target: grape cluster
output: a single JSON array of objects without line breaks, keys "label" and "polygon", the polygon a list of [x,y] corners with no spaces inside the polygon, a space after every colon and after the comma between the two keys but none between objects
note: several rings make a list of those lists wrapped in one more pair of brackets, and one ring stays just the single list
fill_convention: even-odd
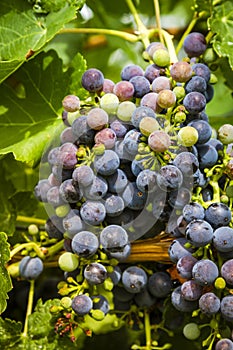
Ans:
[{"label": "grape cluster", "polygon": [[[227,323],[233,321],[232,271],[233,267],[233,232],[232,225],[233,171],[232,158],[233,126],[229,124],[223,125],[217,132],[210,126],[205,106],[214,96],[212,72],[202,58],[207,46],[202,33],[191,33],[185,38],[184,47],[187,57],[177,62],[171,62],[168,50],[161,43],[152,42],[142,54],[148,63],[145,69],[133,63],[123,68],[118,83],[106,78],[97,68],[89,68],[83,75],[81,81],[83,88],[90,94],[85,101],[80,101],[79,96],[69,95],[62,100],[64,128],[57,144],[46,151],[43,163],[49,170],[47,177],[39,180],[34,192],[37,199],[45,204],[49,217],[44,227],[50,239],[64,240],[64,252],[60,255],[58,263],[64,274],[65,281],[60,283],[61,302],[79,316],[91,315],[100,321],[110,310],[128,310],[131,304],[148,309],[171,294],[171,303],[176,310],[191,314],[196,311],[197,322],[191,322],[184,327],[184,334],[189,340],[200,337],[199,325],[202,321],[202,314],[219,324],[219,316]],[[149,267],[131,263],[132,247],[139,238],[143,241],[158,236],[162,230],[172,241],[168,252],[170,260],[178,272],[178,283],[166,265],[155,262]],[[225,344],[233,342],[217,332],[213,333],[216,350],[224,349]]]}]

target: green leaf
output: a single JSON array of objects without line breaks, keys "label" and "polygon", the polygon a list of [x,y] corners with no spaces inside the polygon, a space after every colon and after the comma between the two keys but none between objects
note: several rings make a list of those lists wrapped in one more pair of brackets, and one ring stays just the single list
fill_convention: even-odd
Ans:
[{"label": "green leaf", "polygon": [[199,13],[203,11],[206,13],[206,17],[207,16],[212,12],[213,4],[213,0],[194,0],[194,10]]},{"label": "green leaf", "polygon": [[[6,308],[7,304],[6,299],[8,299],[8,295],[7,294],[12,288],[12,286],[11,279],[5,266],[9,259],[10,259],[10,255],[9,244],[7,241],[7,236],[4,232],[0,232],[0,243],[1,241],[0,250],[0,272],[1,280],[0,278],[1,283],[0,294],[0,313],[2,313]],[[0,337],[1,339],[1,334]]]},{"label": "green leaf", "polygon": [[17,322],[13,320],[0,318],[0,348],[3,349],[13,348],[16,349],[15,344],[20,340],[21,334],[22,325],[21,322]]},{"label": "green leaf", "polygon": [[55,51],[49,51],[49,52],[38,55],[36,60],[33,60],[23,65],[14,75],[11,79],[4,82],[0,87],[0,92],[2,99],[2,112],[0,115],[0,154],[13,153],[16,160],[25,162],[31,166],[35,166],[39,162],[46,145],[53,140],[54,137],[60,133],[64,126],[59,115],[59,111],[61,108],[62,100],[68,91],[70,76],[70,71],[63,72],[62,66],[62,62],[58,57]]},{"label": "green leaf", "polygon": [[215,34],[212,41],[213,46],[215,50],[220,57],[228,57],[231,68],[233,69],[233,11],[233,5],[232,1],[226,1],[219,5],[214,7],[212,16],[209,18],[208,22],[211,31]]},{"label": "green leaf", "polygon": [[29,56],[39,52],[45,45],[48,42],[63,28],[65,24],[76,18],[76,11],[84,2],[79,0],[75,6],[69,5],[67,2],[66,6],[55,12],[51,12],[45,16],[37,16],[28,2],[24,0],[2,0],[0,10],[0,35],[1,39],[0,58],[0,83],[16,70],[27,60]]},{"label": "green leaf", "polygon": [[10,198],[15,192],[15,189],[11,181],[6,179],[4,170],[1,166],[0,171],[0,179],[1,177],[0,186],[0,214],[1,230],[7,233],[7,235],[12,235],[15,229],[15,227],[16,213],[15,208]]},{"label": "green leaf", "polygon": [[71,74],[71,78],[70,93],[77,95],[81,99],[83,99],[88,96],[88,95],[87,91],[83,88],[82,89],[81,80],[82,76],[84,72],[87,68],[87,64],[86,61],[80,53],[78,53],[73,59],[71,63],[71,67],[73,68],[73,73]]}]

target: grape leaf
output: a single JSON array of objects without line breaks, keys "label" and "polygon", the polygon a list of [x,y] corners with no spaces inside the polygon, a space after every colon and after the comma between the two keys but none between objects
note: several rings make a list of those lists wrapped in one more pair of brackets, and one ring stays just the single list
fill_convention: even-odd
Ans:
[{"label": "grape leaf", "polygon": [[1,349],[4,349],[15,348],[15,344],[20,340],[21,334],[22,325],[21,322],[17,322],[13,320],[0,318],[0,345]]},{"label": "grape leaf", "polygon": [[37,16],[28,1],[22,0],[2,0],[0,10],[0,35],[1,39],[0,58],[0,83],[2,81],[16,70],[30,57],[39,52],[60,30],[67,23],[76,18],[76,12],[83,4],[83,0],[75,2],[75,6],[66,4],[66,6],[55,12],[51,12],[43,16]]},{"label": "grape leaf", "polygon": [[0,154],[13,153],[16,160],[25,162],[31,166],[35,166],[39,161],[45,147],[64,127],[58,112],[61,108],[61,102],[68,90],[69,86],[70,74],[69,70],[64,73],[62,67],[62,62],[58,57],[55,51],[39,54],[36,59],[24,64],[11,78],[6,80],[0,87],[0,92],[2,99],[2,104],[3,110],[0,116]]},{"label": "grape leaf", "polygon": [[219,5],[214,7],[212,15],[208,20],[208,22],[210,29],[215,35],[213,36],[212,43],[215,50],[220,57],[227,57],[229,60],[229,64],[233,70],[233,11],[233,5],[232,1],[226,1]]},{"label": "grape leaf", "polygon": [[4,232],[0,232],[0,243],[1,241],[0,250],[0,274],[1,278],[0,301],[0,313],[1,313],[5,310],[7,305],[6,300],[7,299],[8,299],[7,293],[12,289],[12,286],[11,279],[5,266],[10,257],[9,243],[7,241],[7,236]]},{"label": "grape leaf", "polygon": [[10,198],[15,192],[15,189],[11,181],[6,179],[4,170],[1,166],[0,171],[0,176],[1,180],[0,185],[0,214],[1,230],[7,233],[7,235],[12,235],[15,229],[15,227],[16,213],[15,208]]},{"label": "grape leaf", "polygon": [[206,16],[207,16],[212,12],[213,4],[213,0],[194,0],[194,9],[195,11],[200,13],[200,12],[204,11]]}]

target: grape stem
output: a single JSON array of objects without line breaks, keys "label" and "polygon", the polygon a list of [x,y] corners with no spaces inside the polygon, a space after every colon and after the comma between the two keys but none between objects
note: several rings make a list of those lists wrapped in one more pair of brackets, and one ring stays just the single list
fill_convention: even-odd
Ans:
[{"label": "grape stem", "polygon": [[31,243],[25,243],[21,244],[13,249],[10,253],[10,259],[12,259],[14,255],[18,253],[20,251],[24,249],[32,249],[36,252],[38,257],[42,259],[44,259],[44,254],[40,249],[38,245],[34,242],[29,242]]},{"label": "grape stem", "polygon": [[28,297],[28,301],[26,314],[24,326],[24,330],[23,331],[22,336],[26,338],[27,337],[28,329],[28,319],[32,312],[33,304],[34,295],[35,287],[35,282],[36,281],[32,280],[30,282],[30,287]]},{"label": "grape stem", "polygon": [[154,0],[155,15],[156,19],[157,28],[158,28],[159,39],[162,44],[164,44],[164,40],[161,24],[160,15],[160,11],[159,0]]},{"label": "grape stem", "polygon": [[137,28],[138,33],[136,32],[139,36],[145,48],[147,48],[150,43],[149,39],[148,30],[144,24],[141,20],[139,15],[132,1],[133,0],[125,0],[134,18]]},{"label": "grape stem", "polygon": [[45,219],[41,219],[37,218],[24,216],[19,215],[16,217],[16,221],[21,222],[32,224],[43,225],[45,225],[46,221]]},{"label": "grape stem", "polygon": [[64,28],[59,31],[59,34],[69,33],[84,34],[101,34],[114,36],[119,37],[130,42],[136,42],[140,40],[140,39],[137,35],[128,33],[127,32],[109,29],[103,28]]}]

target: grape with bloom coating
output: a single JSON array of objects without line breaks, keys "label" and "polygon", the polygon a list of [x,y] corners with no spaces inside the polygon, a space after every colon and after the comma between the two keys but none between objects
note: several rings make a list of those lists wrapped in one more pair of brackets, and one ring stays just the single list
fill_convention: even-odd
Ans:
[{"label": "grape with bloom coating", "polygon": [[87,115],[87,123],[90,128],[95,130],[99,130],[103,128],[107,125],[108,121],[108,116],[107,112],[104,109],[97,107],[90,110]]},{"label": "grape with bloom coating", "polygon": [[68,95],[66,96],[65,96],[62,102],[62,105],[65,110],[65,111],[69,112],[73,112],[77,111],[80,107],[80,100],[78,96],[72,95]]},{"label": "grape with bloom coating", "polygon": [[93,304],[92,299],[88,296],[84,294],[80,295],[78,295],[73,298],[71,306],[72,308],[78,315],[83,316],[89,313],[91,310],[93,306]]},{"label": "grape with bloom coating", "polygon": [[163,152],[165,151],[170,147],[171,143],[171,142],[170,138],[168,134],[162,130],[155,130],[149,135],[148,140],[148,144],[153,151],[158,152]]},{"label": "grape with bloom coating", "polygon": [[171,66],[170,71],[171,76],[176,82],[180,82],[181,83],[186,82],[192,77],[193,73],[193,72],[192,68],[190,64],[184,61],[180,61],[175,63]]},{"label": "grape with bloom coating", "polygon": [[95,68],[91,68],[87,70],[86,70],[82,76],[81,82],[83,87],[88,91],[91,92],[98,92],[102,90],[104,82],[104,78],[103,73],[99,70]]}]

